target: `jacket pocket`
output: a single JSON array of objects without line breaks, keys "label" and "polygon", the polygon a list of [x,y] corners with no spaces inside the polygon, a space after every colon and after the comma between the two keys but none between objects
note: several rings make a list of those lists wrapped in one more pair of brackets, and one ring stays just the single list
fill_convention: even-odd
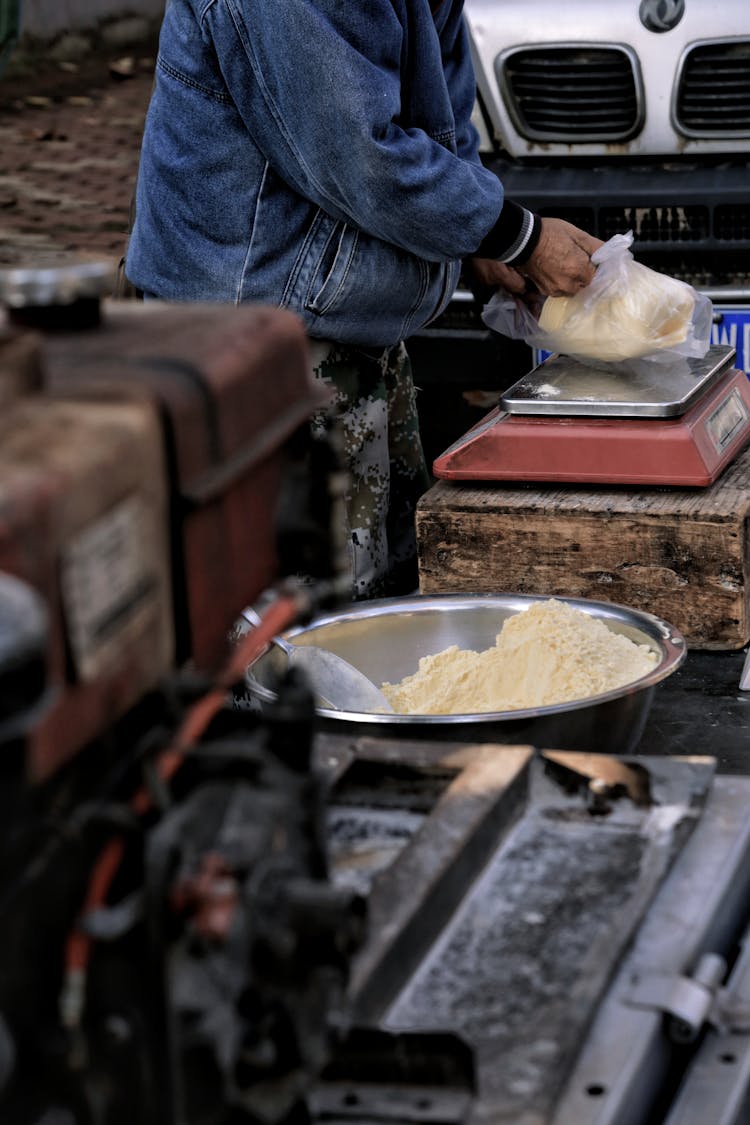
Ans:
[{"label": "jacket pocket", "polygon": [[364,346],[390,346],[421,326],[444,297],[445,266],[441,263],[431,263],[318,211],[310,224],[285,288],[282,303],[301,315],[311,336]]},{"label": "jacket pocket", "polygon": [[304,301],[305,309],[317,315],[324,315],[332,309],[345,289],[347,277],[356,252],[358,232],[342,221],[333,220],[319,213],[315,221],[316,228],[311,243],[316,247],[318,255],[316,263]]},{"label": "jacket pocket", "polygon": [[430,324],[439,317],[449,304],[457,286],[460,277],[461,265],[460,261],[456,260],[445,263],[442,290],[434,311],[430,315],[425,324]]}]

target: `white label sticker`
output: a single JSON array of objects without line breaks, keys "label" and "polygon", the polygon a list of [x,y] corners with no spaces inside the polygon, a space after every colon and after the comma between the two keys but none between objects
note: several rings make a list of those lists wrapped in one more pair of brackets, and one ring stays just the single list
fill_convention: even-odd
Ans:
[{"label": "white label sticker", "polygon": [[120,655],[123,643],[152,619],[159,585],[153,558],[153,537],[148,535],[148,513],[141,497],[133,496],[120,503],[77,535],[63,550],[61,564],[61,585],[70,645],[78,676],[83,680],[91,680],[97,676]]}]

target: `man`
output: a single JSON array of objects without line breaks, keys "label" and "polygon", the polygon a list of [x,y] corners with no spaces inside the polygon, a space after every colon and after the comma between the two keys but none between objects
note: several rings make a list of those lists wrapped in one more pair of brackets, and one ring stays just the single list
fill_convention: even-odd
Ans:
[{"label": "man", "polygon": [[349,508],[354,597],[404,593],[415,586],[413,506],[430,482],[421,449],[411,374],[403,341],[442,311],[455,289],[463,259],[470,259],[481,282],[522,293],[528,277],[542,294],[573,294],[593,278],[590,256],[601,242],[561,220],[542,220],[504,197],[502,185],[479,161],[477,135],[471,121],[475,84],[460,0],[169,0],[162,28],[154,91],[145,126],[136,198],[136,216],[126,263],[127,278],[149,299],[271,303],[290,308],[301,317],[312,341],[315,372],[331,384],[342,419],[352,483]]}]

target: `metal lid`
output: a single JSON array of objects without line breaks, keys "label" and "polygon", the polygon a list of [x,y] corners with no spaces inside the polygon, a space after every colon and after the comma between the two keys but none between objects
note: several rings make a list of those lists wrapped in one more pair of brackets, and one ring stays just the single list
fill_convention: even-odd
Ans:
[{"label": "metal lid", "polygon": [[652,369],[636,375],[615,365],[598,367],[561,355],[551,356],[501,395],[500,404],[509,414],[641,418],[659,418],[679,416],[707,393],[731,367],[737,349],[724,345],[713,345],[702,359],[683,359],[673,365],[654,363]]},{"label": "metal lid", "polygon": [[0,270],[0,302],[8,308],[46,307],[72,304],[82,299],[99,298],[111,293],[114,282],[114,270],[109,262],[95,260],[91,261],[76,261],[66,264],[55,264],[48,267],[12,268]]}]

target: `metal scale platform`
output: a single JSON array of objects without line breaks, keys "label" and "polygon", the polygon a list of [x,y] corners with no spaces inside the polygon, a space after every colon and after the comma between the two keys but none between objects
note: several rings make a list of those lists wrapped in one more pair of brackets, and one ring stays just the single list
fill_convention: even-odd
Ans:
[{"label": "metal scale platform", "polygon": [[714,345],[702,359],[687,359],[674,366],[655,366],[653,375],[634,375],[627,372],[590,366],[565,356],[553,355],[502,394],[498,406],[433,462],[434,476],[449,480],[500,480],[649,485],[706,486],[712,483],[750,440],[750,378],[732,365],[737,351],[730,346]]}]

